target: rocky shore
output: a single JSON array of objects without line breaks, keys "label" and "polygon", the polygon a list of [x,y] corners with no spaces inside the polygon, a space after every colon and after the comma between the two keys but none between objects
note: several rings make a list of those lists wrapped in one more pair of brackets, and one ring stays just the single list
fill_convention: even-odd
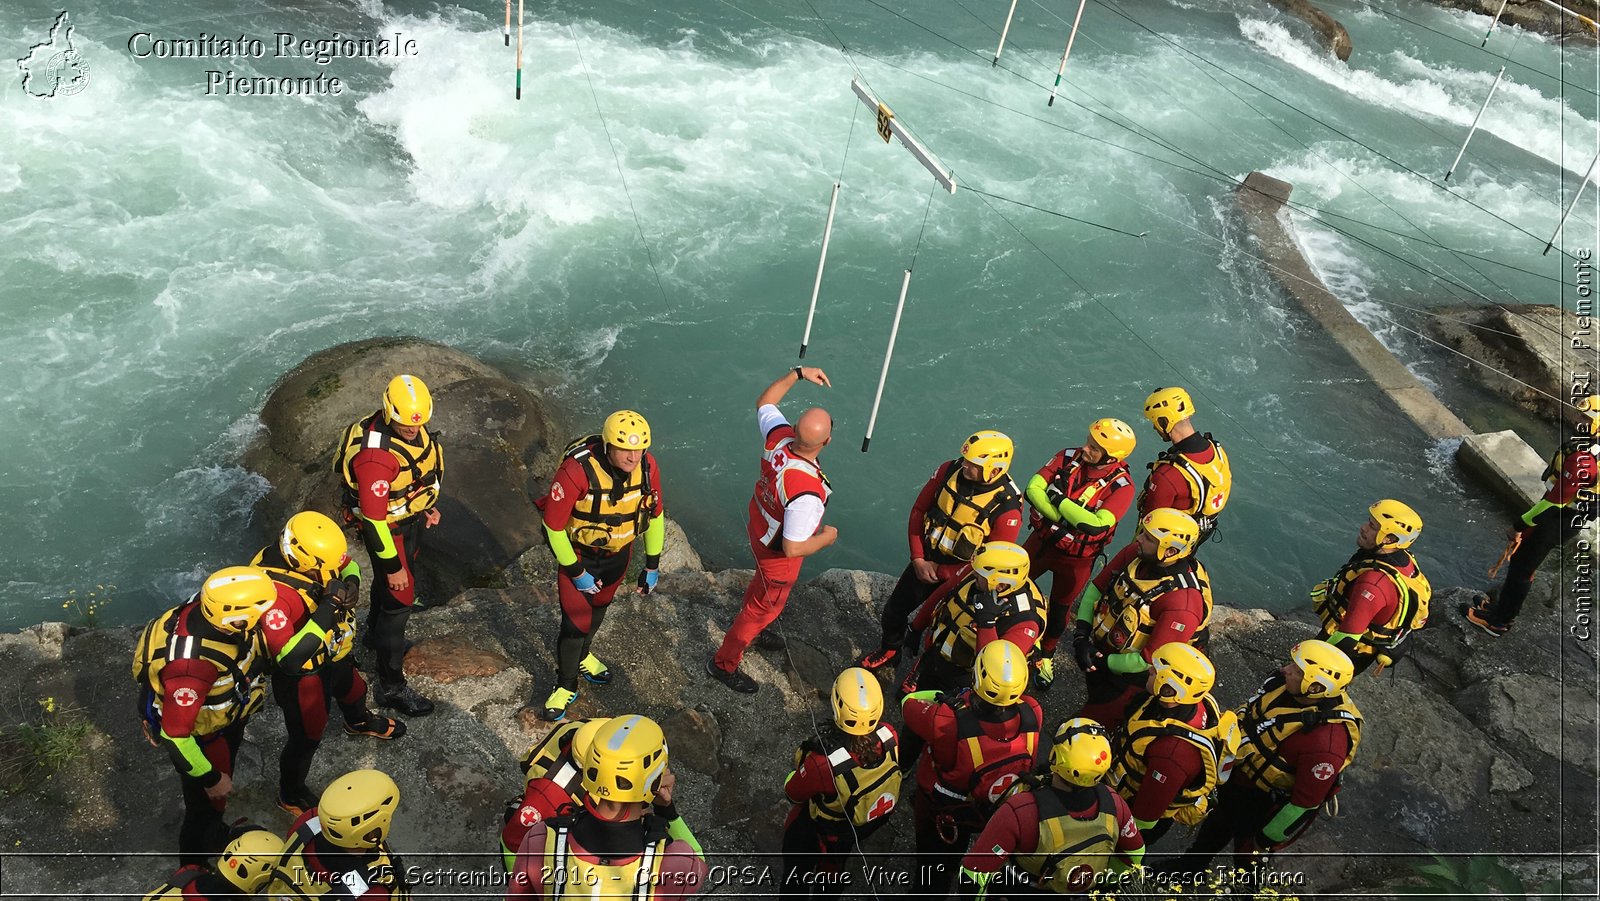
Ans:
[{"label": "rocky shore", "polygon": [[[315,357],[280,383],[262,416],[270,432],[251,457],[278,490],[258,519],[268,528],[290,507],[327,496],[312,488],[328,458],[319,448],[297,451],[348,405],[359,412],[375,394],[366,384],[407,360],[436,381],[451,466],[438,545],[456,560],[431,588],[444,603],[413,617],[407,669],[440,706],[396,743],[354,738],[331,726],[310,778],[319,787],[347,769],[376,765],[396,777],[403,799],[391,841],[419,881],[418,895],[499,898],[497,834],[505,801],[521,791],[516,757],[548,727],[519,710],[548,689],[558,617],[550,553],[524,536],[535,524],[522,505],[565,439],[535,392],[474,360],[420,341],[391,341],[345,346]],[[1339,818],[1324,820],[1277,866],[1304,879],[1279,885],[1282,894],[1392,895],[1432,853],[1494,855],[1530,888],[1564,874],[1574,895],[1595,889],[1596,661],[1588,609],[1552,571],[1539,584],[1517,629],[1499,640],[1466,628],[1454,610],[1471,592],[1443,588],[1409,657],[1381,676],[1361,676],[1351,693],[1367,719],[1361,751],[1345,781]],[[679,780],[679,806],[703,843],[727,894],[767,894],[786,807],[781,788],[795,746],[829,717],[825,692],[835,673],[865,649],[894,578],[878,573],[830,569],[797,588],[780,624],[790,650],[750,653],[745,666],[761,685],[753,697],[731,693],[702,670],[739,604],[749,570],[706,571],[681,530],[673,530],[658,594],[618,599],[595,647],[620,675],[611,686],[586,687],[572,711],[579,716],[643,712],[663,723]],[[48,623],[0,637],[0,773],[21,774],[0,796],[0,829],[8,838],[4,890],[51,895],[141,896],[171,871],[181,807],[173,768],[140,734],[128,666],[137,627],[83,629]],[[1238,705],[1313,627],[1308,611],[1281,617],[1249,608],[1249,573],[1218,572],[1213,645],[1222,703]],[[273,802],[283,717],[271,703],[251,721],[228,812],[282,830],[290,820]],[[39,766],[17,734],[21,723],[74,728],[79,739],[53,772]],[[1068,664],[1053,690],[1041,696],[1052,727],[1083,699],[1082,679]],[[884,865],[912,847],[909,808],[868,843]],[[866,888],[858,871],[853,898],[900,893],[893,877]],[[1180,827],[1156,846],[1155,855],[1181,850],[1189,837]],[[423,367],[459,358],[458,379]],[[1327,550],[1329,572],[1343,560],[1344,549]]]}]

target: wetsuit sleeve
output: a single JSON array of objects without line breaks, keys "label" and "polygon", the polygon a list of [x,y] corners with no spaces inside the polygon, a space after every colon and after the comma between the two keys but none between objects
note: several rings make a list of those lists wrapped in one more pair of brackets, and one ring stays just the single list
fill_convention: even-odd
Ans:
[{"label": "wetsuit sleeve", "polygon": [[1030,853],[1037,841],[1037,805],[1030,793],[1020,793],[1008,798],[991,817],[961,862],[962,869],[976,875],[999,873],[1011,855]]},{"label": "wetsuit sleeve", "polygon": [[1170,736],[1153,739],[1146,752],[1147,771],[1130,806],[1132,816],[1142,821],[1153,822],[1162,818],[1180,792],[1203,768],[1199,750],[1187,741]]},{"label": "wetsuit sleeve", "polygon": [[936,698],[941,694],[933,689],[909,694],[902,700],[902,717],[905,727],[913,733],[930,742],[938,738],[940,713],[949,708]]},{"label": "wetsuit sleeve", "polygon": [[1116,848],[1119,857],[1111,861],[1111,868],[1117,870],[1133,869],[1139,866],[1145,852],[1145,843],[1142,833],[1134,821],[1133,816],[1125,800],[1118,794],[1113,791],[1112,796],[1115,813],[1119,827]]},{"label": "wetsuit sleeve", "polygon": [[655,499],[655,506],[644,536],[644,547],[647,558],[658,559],[664,548],[666,515],[660,480],[660,468],[654,457],[649,456],[651,481],[650,489]]},{"label": "wetsuit sleeve", "polygon": [[920,491],[910,511],[907,528],[908,542],[911,559],[925,559],[927,551],[923,538],[923,527],[924,519],[933,502],[939,487],[948,477],[947,470],[951,464],[947,462],[937,467],[933,475]]},{"label": "wetsuit sleeve", "polygon": [[1023,522],[1021,492],[1017,496],[1007,501],[991,520],[989,533],[986,540],[995,541],[1017,542]]},{"label": "wetsuit sleeve", "polygon": [[912,629],[917,630],[926,629],[931,623],[934,614],[960,583],[954,579],[947,579],[934,589],[927,599],[918,610],[912,620]]},{"label": "wetsuit sleeve", "polygon": [[[1136,541],[1132,541],[1117,552],[1109,562],[1097,573],[1092,582],[1093,587],[1097,589],[1097,596],[1109,590],[1111,584],[1118,574],[1125,570],[1128,564],[1137,554],[1137,545]],[[1080,606],[1080,618],[1085,617]]]},{"label": "wetsuit sleeve", "polygon": [[1348,604],[1347,609],[1337,628],[1337,632],[1357,636],[1364,635],[1384,610],[1393,610],[1398,601],[1397,591],[1392,579],[1378,571],[1368,571],[1360,576],[1350,585],[1346,594]]},{"label": "wetsuit sleeve", "polygon": [[837,792],[831,768],[825,756],[810,751],[786,782],[784,787],[787,798],[793,803],[803,803],[817,796],[835,796]]},{"label": "wetsuit sleeve", "polygon": [[1349,749],[1349,731],[1340,723],[1324,723],[1294,737],[1298,753],[1292,760],[1295,773],[1295,781],[1289,803],[1308,809],[1318,807],[1326,800],[1336,783]]},{"label": "wetsuit sleeve", "polygon": [[1175,466],[1165,463],[1158,463],[1149,473],[1143,492],[1139,498],[1138,509],[1141,516],[1154,509],[1165,508],[1183,509],[1190,505],[1191,501],[1187,484]]},{"label": "wetsuit sleeve", "polygon": [[304,623],[280,652],[275,654],[274,661],[281,671],[296,672],[319,655],[327,651],[328,633],[333,627],[341,612],[333,603],[323,603]]},{"label": "wetsuit sleeve", "polygon": [[386,574],[398,573],[402,567],[387,520],[387,501],[391,483],[398,474],[398,463],[389,451],[379,448],[368,448],[359,452],[352,464],[352,472],[356,481],[363,538],[376,567]]},{"label": "wetsuit sleeve", "polygon": [[587,493],[589,486],[587,474],[577,460],[567,458],[558,469],[542,506],[544,528],[558,564],[563,567],[571,567],[577,564],[578,558],[566,530],[573,509],[577,501]]},{"label": "wetsuit sleeve", "polygon": [[159,740],[179,773],[200,779],[207,788],[220,781],[220,773],[215,771],[193,734],[193,729],[200,710],[218,674],[215,666],[204,660],[182,659],[170,662],[160,671],[163,694]]},{"label": "wetsuit sleeve", "polygon": [[1047,491],[1049,481],[1042,471],[1031,477],[1025,491],[1025,496],[1032,508],[1049,522],[1058,522],[1062,517],[1055,504],[1051,503]]},{"label": "wetsuit sleeve", "polygon": [[517,850],[514,869],[510,875],[506,899],[543,899],[542,871],[544,864],[544,854],[548,833],[547,827],[541,822],[527,832]]},{"label": "wetsuit sleeve", "polygon": [[1042,631],[1036,617],[1020,614],[1009,618],[1004,631],[1000,630],[993,624],[977,628],[977,648],[981,649],[991,641],[998,639],[1004,639],[1010,641],[1026,654],[1031,652]]},{"label": "wetsuit sleeve", "polygon": [[1159,647],[1171,642],[1192,643],[1204,615],[1204,600],[1200,592],[1194,589],[1184,588],[1166,593],[1151,606],[1154,619],[1153,630],[1141,653],[1146,662]]}]

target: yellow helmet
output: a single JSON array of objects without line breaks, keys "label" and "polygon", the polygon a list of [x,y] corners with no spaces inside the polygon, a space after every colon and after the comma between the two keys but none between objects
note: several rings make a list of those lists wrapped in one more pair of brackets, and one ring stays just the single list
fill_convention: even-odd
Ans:
[{"label": "yellow helmet", "polygon": [[1093,719],[1079,717],[1067,720],[1056,732],[1050,755],[1050,768],[1052,773],[1070,784],[1081,786],[1096,785],[1111,767],[1111,749],[1107,733],[1103,726]]},{"label": "yellow helmet", "polygon": [[1027,658],[1017,645],[1005,639],[998,639],[985,644],[977,656],[973,671],[974,690],[977,695],[995,706],[1006,707],[1020,703],[1030,675],[1030,669]]},{"label": "yellow helmet", "polygon": [[1140,521],[1140,530],[1157,541],[1157,558],[1162,562],[1182,557],[1192,552],[1199,539],[1200,533],[1199,525],[1190,514],[1170,508],[1157,508],[1147,513]]},{"label": "yellow helmet", "polygon": [[1170,642],[1157,649],[1151,657],[1152,695],[1181,704],[1197,704],[1215,685],[1216,675],[1215,667],[1203,652],[1184,642]]},{"label": "yellow helmet", "polygon": [[285,841],[274,833],[264,829],[253,829],[240,835],[229,843],[217,862],[216,871],[235,887],[252,896],[261,890],[274,873],[276,864],[285,849]]},{"label": "yellow helmet", "polygon": [[1003,433],[993,430],[981,430],[971,435],[961,447],[961,458],[980,467],[980,480],[985,483],[996,481],[1008,472],[1014,453],[1014,445],[1011,439]]},{"label": "yellow helmet", "polygon": [[277,587],[265,571],[255,567],[235,566],[216,571],[205,580],[200,591],[201,615],[212,625],[225,632],[240,633],[252,631],[277,598]]},{"label": "yellow helmet", "polygon": [[397,375],[389,382],[385,392],[383,402],[386,421],[393,425],[412,427],[423,425],[430,420],[433,407],[431,394],[421,379],[411,375]]},{"label": "yellow helmet", "polygon": [[1030,559],[1026,550],[1016,543],[1007,541],[991,541],[982,545],[972,559],[972,571],[990,591],[1000,594],[1007,594],[1020,588],[1027,582],[1030,565]]},{"label": "yellow helmet", "polygon": [[336,577],[348,562],[348,542],[343,530],[324,514],[313,511],[303,511],[290,518],[280,535],[279,549],[283,557],[296,571],[317,577],[323,581]]},{"label": "yellow helmet", "polygon": [[1131,427],[1123,421],[1113,418],[1101,418],[1089,425],[1089,437],[1097,445],[1113,460],[1125,460],[1134,450],[1136,443],[1136,437]]},{"label": "yellow helmet", "polygon": [[1581,433],[1591,436],[1600,436],[1600,395],[1589,395],[1576,402],[1575,408],[1583,415],[1578,427]]},{"label": "yellow helmet", "polygon": [[585,766],[596,735],[601,728],[610,722],[610,718],[602,717],[587,719],[574,733],[569,748],[569,753],[573,761],[581,768]]},{"label": "yellow helmet", "polygon": [[602,428],[602,438],[605,444],[627,450],[643,450],[649,448],[651,441],[650,427],[642,415],[632,410],[619,410],[607,417]]},{"label": "yellow helmet", "polygon": [[1296,644],[1291,651],[1291,660],[1302,672],[1301,685],[1288,687],[1296,694],[1309,697],[1326,697],[1338,694],[1350,683],[1354,675],[1354,665],[1345,653],[1330,643],[1317,639],[1308,639]]},{"label": "yellow helmet", "polygon": [[832,705],[835,723],[842,732],[852,735],[866,735],[873,732],[881,718],[884,704],[881,687],[876,676],[864,668],[853,667],[845,669],[836,679],[832,688]]},{"label": "yellow helmet", "polygon": [[391,827],[393,816],[399,804],[399,789],[391,777],[377,769],[360,769],[346,774],[333,781],[320,796],[317,813],[323,833],[334,846],[346,849],[376,848],[384,841]]},{"label": "yellow helmet", "polygon": [[1152,392],[1145,401],[1144,410],[1145,418],[1163,435],[1170,433],[1172,427],[1178,423],[1191,417],[1194,412],[1193,402],[1186,390],[1180,387],[1165,387]]},{"label": "yellow helmet", "polygon": [[626,715],[613,718],[596,732],[584,765],[582,786],[593,799],[627,803],[652,801],[667,764],[668,752],[664,734],[659,725],[649,718],[638,715]]},{"label": "yellow helmet", "polygon": [[1421,517],[1410,507],[1401,501],[1390,499],[1383,499],[1369,507],[1369,514],[1379,527],[1374,540],[1381,549],[1390,538],[1395,539],[1387,546],[1400,549],[1409,548],[1420,534],[1423,524]]}]

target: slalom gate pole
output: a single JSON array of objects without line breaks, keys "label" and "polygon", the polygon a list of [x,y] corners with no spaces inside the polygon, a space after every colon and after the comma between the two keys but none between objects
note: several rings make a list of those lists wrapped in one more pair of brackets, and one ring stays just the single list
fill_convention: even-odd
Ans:
[{"label": "slalom gate pole", "polygon": [[510,44],[511,0],[506,0],[505,11],[505,18],[503,27],[504,45],[509,48]]},{"label": "slalom gate pole", "polygon": [[799,351],[799,358],[804,360],[810,337],[833,226],[841,182],[836,181],[833,186],[813,291],[801,345]]},{"label": "slalom gate pole", "polygon": [[1018,1],[1019,0],[1012,0],[993,59],[991,65],[992,67],[996,65],[1001,55]]},{"label": "slalom gate pole", "polygon": [[1597,163],[1600,163],[1600,154],[1590,165],[1578,187],[1576,194],[1558,223],[1556,229],[1541,255],[1547,255],[1557,237],[1559,236],[1566,220],[1569,218],[1595,169]]},{"label": "slalom gate pole", "polygon": [[516,81],[515,98],[520,101],[522,94],[522,81],[523,29],[524,25],[523,12],[523,0],[518,0],[518,12],[516,58]]},{"label": "slalom gate pole", "polygon": [[1444,177],[1444,181],[1448,181],[1454,170],[1461,160],[1469,143],[1477,128],[1482,116],[1502,79],[1505,71],[1505,66],[1502,66],[1489,92],[1475,117],[1461,148]]},{"label": "slalom gate pole", "polygon": [[861,448],[863,454],[867,452],[872,436],[892,358],[895,343],[912,274],[912,269],[905,269],[894,318],[867,429]]},{"label": "slalom gate pole", "polygon": [[1509,0],[1503,0],[1493,19],[1489,28],[1480,44],[1480,48],[1486,46],[1487,41],[1497,26],[1500,15],[1504,12]]},{"label": "slalom gate pole", "polygon": [[1060,63],[1047,105],[1052,107],[1055,99],[1066,67],[1079,25],[1087,0],[1080,0],[1080,4],[1076,13],[1062,59]]}]

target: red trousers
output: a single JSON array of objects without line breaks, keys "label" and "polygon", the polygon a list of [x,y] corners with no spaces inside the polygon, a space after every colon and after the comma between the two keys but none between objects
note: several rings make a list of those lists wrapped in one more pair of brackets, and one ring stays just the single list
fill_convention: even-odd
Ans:
[{"label": "red trousers", "polygon": [[726,672],[736,671],[750,642],[781,614],[798,576],[804,558],[785,556],[768,548],[752,544],[757,570],[746,590],[742,608],[736,616],[715,656],[715,665]]},{"label": "red trousers", "polygon": [[1091,578],[1095,557],[1073,557],[1062,553],[1053,546],[1046,546],[1043,539],[1045,533],[1041,530],[1033,532],[1024,546],[1030,556],[1030,577],[1037,583],[1047,571],[1052,575],[1045,629],[1039,647],[1044,654],[1053,655],[1066,628],[1074,619],[1074,606]]}]

